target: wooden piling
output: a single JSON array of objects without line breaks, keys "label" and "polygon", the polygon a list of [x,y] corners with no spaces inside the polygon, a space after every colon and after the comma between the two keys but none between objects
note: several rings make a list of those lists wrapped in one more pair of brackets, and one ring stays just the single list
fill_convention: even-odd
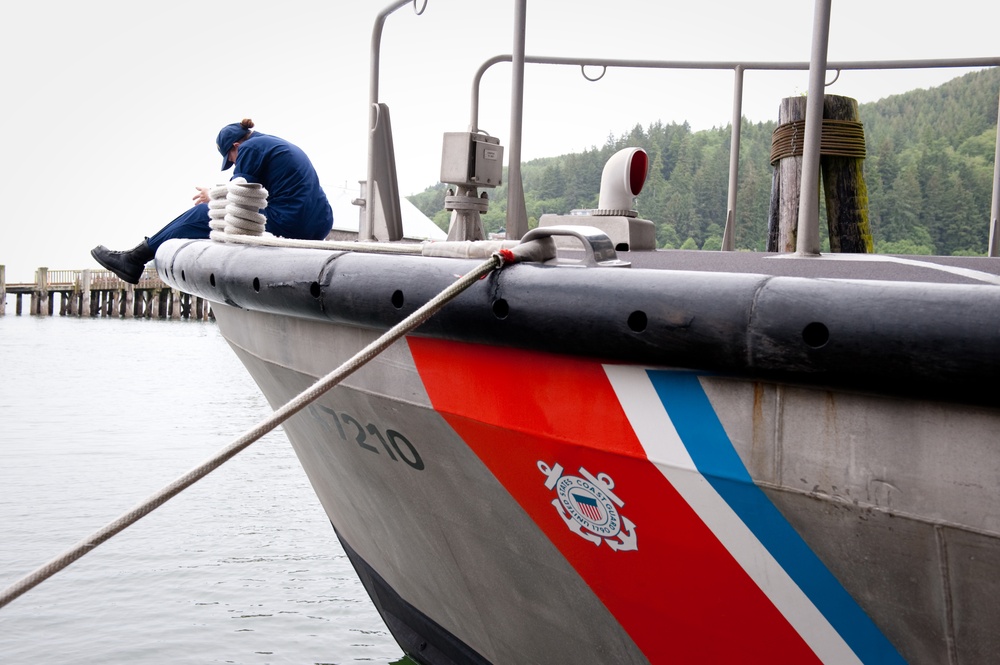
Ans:
[{"label": "wooden piling", "polygon": [[769,212],[767,252],[792,252],[796,251],[799,196],[801,184],[802,154],[804,137],[805,97],[782,99],[779,108],[779,126],[786,126],[790,128],[789,149],[775,162],[774,148],[772,146],[772,165],[774,165]]},{"label": "wooden piling", "polygon": [[81,275],[80,284],[82,296],[81,295],[80,315],[89,315],[91,311],[91,293],[92,273],[90,269],[84,269]]},{"label": "wooden piling", "polygon": [[49,305],[48,278],[48,267],[40,267],[37,271],[37,289],[38,293],[37,308],[33,313],[39,315],[44,315],[48,310]]},{"label": "wooden piling", "polygon": [[175,289],[170,289],[170,319],[175,320],[179,320],[181,317],[181,303],[180,292]]},{"label": "wooden piling", "polygon": [[[824,98],[824,114],[820,164],[827,211],[827,220],[831,252],[872,253],[873,247],[869,223],[867,190],[862,173],[865,150],[863,130],[859,118],[856,99],[826,94]],[[769,218],[767,251],[794,252],[796,247],[806,97],[784,98],[779,108],[779,125],[773,138],[771,162],[774,167]]]},{"label": "wooden piling", "polygon": [[824,119],[839,121],[837,125],[840,129],[837,141],[832,143],[830,153],[821,157],[821,168],[825,199],[831,252],[854,253],[873,253],[873,241],[869,222],[867,189],[863,174],[863,164],[865,144],[863,130],[860,125],[857,101],[851,98],[827,94],[824,99]]},{"label": "wooden piling", "polygon": [[134,303],[135,287],[131,284],[127,284],[125,289],[124,298],[123,318],[128,319],[134,319]]},{"label": "wooden piling", "polygon": [[6,290],[5,269],[4,265],[0,264],[0,316],[5,315],[6,299]]}]

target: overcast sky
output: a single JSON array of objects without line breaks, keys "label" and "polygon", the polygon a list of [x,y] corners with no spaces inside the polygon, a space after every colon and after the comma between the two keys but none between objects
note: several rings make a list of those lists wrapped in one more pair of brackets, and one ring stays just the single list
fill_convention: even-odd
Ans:
[{"label": "overcast sky", "polygon": [[[369,55],[373,21],[386,0],[262,1],[32,0],[5,4],[0,21],[0,126],[4,132],[0,180],[5,208],[0,224],[0,264],[7,265],[7,282],[32,281],[35,268],[78,269],[97,266],[88,253],[96,244],[127,250],[187,208],[195,186],[227,181],[213,142],[221,126],[250,116],[259,130],[296,142],[310,155],[328,192],[355,185],[365,174]],[[671,60],[809,60],[814,3],[807,0],[684,0],[528,0],[528,54]],[[383,34],[381,97],[391,107],[401,195],[416,193],[438,181],[442,132],[467,130],[472,74],[489,56],[511,52],[512,3],[501,0],[429,0],[422,16],[407,5],[389,18]],[[576,68],[527,66],[523,155],[524,160],[584,150],[639,125],[688,121],[695,130],[728,125],[732,111],[732,73],[713,73],[696,83],[690,73],[612,70],[598,83],[587,82]],[[994,0],[956,0],[947,3],[892,0],[833,0],[829,60],[997,56],[1000,7]],[[968,70],[925,70],[879,74],[845,72],[829,91],[867,102],[916,88],[935,86]],[[784,74],[749,72],[746,77],[744,115],[753,121],[774,120],[781,97],[803,94],[809,85],[807,72]],[[480,126],[508,146],[510,65],[495,65],[484,78]]]}]

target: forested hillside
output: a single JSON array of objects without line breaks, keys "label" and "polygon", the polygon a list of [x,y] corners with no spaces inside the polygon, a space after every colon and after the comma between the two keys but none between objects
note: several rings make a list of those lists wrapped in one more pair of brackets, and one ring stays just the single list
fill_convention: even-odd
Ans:
[{"label": "forested hillside", "polygon": [[[859,106],[867,144],[865,175],[870,201],[869,216],[878,253],[937,254],[986,254],[1000,83],[1000,67],[973,72],[931,90],[917,90]],[[533,227],[542,213],[566,213],[574,208],[596,208],[603,164],[616,150],[639,145],[650,154],[650,174],[635,207],[642,217],[656,222],[658,243],[661,247],[719,249],[726,215],[730,127],[692,132],[688,124],[654,123],[646,127],[638,125],[620,136],[610,135],[605,145],[582,152],[527,162],[522,168],[529,225]],[[742,130],[736,242],[738,249],[761,251],[765,250],[772,171],[769,158],[774,122],[754,123],[743,121]],[[442,209],[446,186],[440,184],[408,198],[446,230],[450,213]],[[488,232],[505,226],[506,184],[490,194],[490,210],[483,218]]]}]

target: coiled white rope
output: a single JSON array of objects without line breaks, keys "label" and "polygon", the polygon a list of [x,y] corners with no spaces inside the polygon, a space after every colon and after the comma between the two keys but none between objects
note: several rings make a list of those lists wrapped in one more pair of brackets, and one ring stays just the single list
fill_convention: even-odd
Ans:
[{"label": "coiled white rope", "polygon": [[244,178],[240,177],[232,180],[228,183],[226,195],[225,218],[225,233],[232,235],[260,236],[264,232],[266,221],[266,216],[258,212],[266,207],[268,192],[263,186],[257,183],[249,183]]},{"label": "coiled white rope", "polygon": [[462,277],[339,367],[322,378],[276,411],[269,417],[248,431],[200,465],[174,481],[120,517],[14,583],[0,593],[0,608],[42,582],[154,510],[171,498],[204,477],[322,395],[378,355],[396,341],[428,319],[448,302],[490,272],[515,259],[508,251],[505,257],[498,251],[486,261]]},{"label": "coiled white rope", "polygon": [[388,254],[421,254],[422,245],[415,243],[371,243],[318,240],[302,240],[277,237],[269,234],[265,235],[266,216],[258,212],[266,207],[267,190],[257,183],[249,183],[241,177],[210,189],[209,196],[210,239],[223,242],[261,246],[272,246]]},{"label": "coiled white rope", "polygon": [[225,232],[225,224],[226,208],[227,204],[226,197],[228,193],[228,184],[219,184],[209,190],[209,200],[208,204],[209,208],[210,228],[216,231]]}]

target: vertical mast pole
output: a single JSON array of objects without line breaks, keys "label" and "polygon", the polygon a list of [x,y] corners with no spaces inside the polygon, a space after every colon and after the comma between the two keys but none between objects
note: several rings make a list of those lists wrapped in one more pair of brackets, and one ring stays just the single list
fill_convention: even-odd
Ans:
[{"label": "vertical mast pole", "polygon": [[806,112],[796,250],[797,255],[819,255],[819,199],[820,143],[822,127],[830,16],[832,0],[815,0],[812,46]]},{"label": "vertical mast pole", "polygon": [[526,8],[527,0],[515,0],[514,39],[512,54],[512,73],[510,145],[508,151],[508,191],[506,233],[507,239],[520,239],[527,231],[527,219],[520,168],[521,156],[521,142],[523,111],[526,19]]},{"label": "vertical mast pole", "polygon": [[740,65],[736,65],[734,72],[733,112],[731,126],[731,146],[727,202],[727,214],[722,243],[722,251],[735,251],[735,213],[737,201],[741,131],[744,67]]}]

